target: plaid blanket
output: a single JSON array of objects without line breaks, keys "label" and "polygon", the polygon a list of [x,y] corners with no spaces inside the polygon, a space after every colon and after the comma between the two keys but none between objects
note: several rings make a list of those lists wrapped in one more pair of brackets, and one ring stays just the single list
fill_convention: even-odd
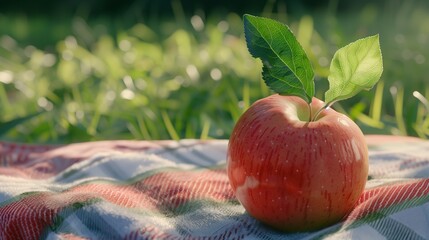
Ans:
[{"label": "plaid blanket", "polygon": [[288,234],[271,230],[248,215],[236,199],[229,185],[225,169],[227,140],[137,141],[102,141],[53,146],[30,145],[0,142],[0,239],[193,239],[384,239],[429,239],[429,142],[412,138],[385,136],[367,136],[370,156],[369,182],[354,209],[342,222],[317,232]]}]

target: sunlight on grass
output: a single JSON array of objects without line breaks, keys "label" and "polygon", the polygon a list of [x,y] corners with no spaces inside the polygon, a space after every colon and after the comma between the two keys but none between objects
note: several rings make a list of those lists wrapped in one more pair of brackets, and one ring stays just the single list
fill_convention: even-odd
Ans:
[{"label": "sunlight on grass", "polygon": [[[247,50],[243,36],[241,17],[233,13],[224,16],[207,18],[203,15],[185,16],[177,9],[181,19],[166,20],[155,26],[143,23],[135,23],[132,27],[120,28],[112,33],[101,26],[102,20],[91,22],[78,17],[71,22],[50,23],[42,18],[33,22],[20,16],[0,16],[0,28],[12,35],[0,35],[0,108],[2,112],[0,137],[5,140],[32,142],[70,142],[109,139],[135,139],[228,138],[234,124],[242,113],[257,99],[267,96],[271,93],[261,79],[261,63],[251,57]],[[382,9],[369,5],[361,11],[346,15],[322,12],[300,16],[287,16],[284,12],[260,14],[287,21],[292,28],[308,54],[316,73],[317,97],[321,98],[327,87],[328,66],[334,50],[360,37],[379,32],[385,68],[382,80],[372,91],[362,93],[333,107],[353,117],[367,135],[373,133],[411,135],[429,138],[429,122],[427,102],[429,91],[425,83],[426,66],[429,53],[427,47],[429,32],[429,16],[424,8],[408,7],[406,12],[393,9],[388,4]],[[49,27],[53,29],[52,33],[40,30],[45,37],[57,43],[42,47],[47,41],[35,36],[34,43],[23,43],[30,32]],[[385,27],[398,17],[394,27]]]}]

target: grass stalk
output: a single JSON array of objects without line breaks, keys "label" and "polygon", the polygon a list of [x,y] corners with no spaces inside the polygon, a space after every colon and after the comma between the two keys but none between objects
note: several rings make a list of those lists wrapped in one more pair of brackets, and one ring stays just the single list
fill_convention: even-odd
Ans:
[{"label": "grass stalk", "polygon": [[171,139],[176,140],[180,140],[179,134],[178,134],[173,125],[171,120],[166,111],[162,111],[161,114],[163,121],[167,131],[171,138]]},{"label": "grass stalk", "polygon": [[4,87],[4,84],[0,83],[0,105],[3,112],[2,113],[3,117],[7,116],[11,110],[11,105],[8,98],[6,91]]},{"label": "grass stalk", "polygon": [[143,139],[147,140],[151,140],[152,138],[148,130],[144,120],[141,115],[138,115],[137,118],[137,123],[140,131],[143,138]]},{"label": "grass stalk", "polygon": [[205,119],[204,121],[203,119],[203,125],[200,137],[200,139],[205,140],[209,138],[209,132],[211,123],[209,119]]},{"label": "grass stalk", "polygon": [[376,86],[374,97],[372,103],[371,101],[370,110],[370,115],[373,120],[380,122],[381,118],[382,110],[384,83],[384,81],[380,81]]},{"label": "grass stalk", "polygon": [[403,108],[404,94],[404,90],[403,88],[399,88],[395,86],[390,87],[390,91],[392,95],[394,103],[395,114],[395,118],[397,126],[398,129],[401,135],[407,135],[407,131],[404,119],[403,118]]}]

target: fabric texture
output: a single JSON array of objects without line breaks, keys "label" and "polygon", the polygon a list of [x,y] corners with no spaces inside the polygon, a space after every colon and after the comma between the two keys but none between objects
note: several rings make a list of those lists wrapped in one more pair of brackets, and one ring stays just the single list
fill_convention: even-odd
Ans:
[{"label": "fabric texture", "polygon": [[235,197],[230,187],[225,169],[227,140],[137,141],[111,141],[89,142],[66,145],[31,145],[0,142],[0,239],[196,239],[390,239],[429,239],[429,142],[413,138],[386,136],[367,136],[369,152],[369,179],[365,189],[354,209],[342,222],[319,231],[306,233],[281,233],[266,227],[248,215]]}]

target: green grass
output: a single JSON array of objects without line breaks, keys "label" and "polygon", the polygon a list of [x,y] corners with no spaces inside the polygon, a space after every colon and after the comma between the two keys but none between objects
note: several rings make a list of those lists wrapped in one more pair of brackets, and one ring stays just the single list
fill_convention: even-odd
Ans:
[{"label": "green grass", "polygon": [[[53,22],[42,18],[29,19],[18,15],[6,16],[0,14],[0,32],[7,33],[0,37],[0,138],[9,141],[48,143],[63,143],[112,139],[139,139],[228,138],[236,121],[244,110],[254,101],[271,93],[264,85],[260,75],[261,64],[248,53],[243,36],[241,16],[231,13],[223,16],[212,16],[207,19],[197,15],[192,18],[178,17],[160,22],[127,23],[119,19],[92,19],[87,21],[81,18],[65,19]],[[428,107],[424,103],[424,96],[429,97],[429,88],[426,83],[426,71],[429,58],[428,40],[429,32],[429,17],[427,9],[411,3],[402,3],[402,7],[386,5],[377,7],[370,5],[356,12],[344,14],[331,9],[300,16],[295,16],[267,11],[260,14],[281,20],[291,26],[310,57],[317,75],[316,86],[319,90],[316,95],[322,99],[327,86],[327,67],[335,50],[344,45],[361,37],[380,32],[385,71],[380,82],[374,89],[333,106],[354,119],[366,134],[378,133],[429,137]],[[415,89],[420,92],[420,100],[413,96]]]}]

